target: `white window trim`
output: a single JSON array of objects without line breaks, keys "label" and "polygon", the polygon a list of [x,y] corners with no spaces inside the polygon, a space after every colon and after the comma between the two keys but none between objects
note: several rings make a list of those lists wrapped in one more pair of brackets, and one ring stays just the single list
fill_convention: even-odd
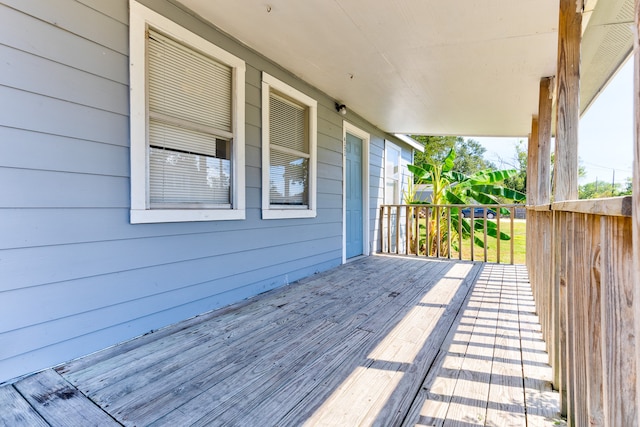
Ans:
[{"label": "white window trim", "polygon": [[[263,71],[262,76],[262,205],[262,219],[309,218],[316,217],[317,159],[317,101]],[[309,186],[308,191],[309,205],[302,207],[285,207],[270,204],[270,109],[269,95],[272,88],[276,91],[287,96],[309,108]]]},{"label": "white window trim", "polygon": [[[163,16],[132,0],[130,4],[130,145],[131,177],[131,200],[130,223],[176,222],[224,220],[245,220],[245,62]],[[232,147],[232,207],[228,209],[150,209],[148,193],[149,189],[148,179],[149,175],[147,154],[148,138],[148,126],[146,66],[146,31],[149,26],[155,28],[177,40],[216,59],[232,68],[232,121],[233,142]]]}]

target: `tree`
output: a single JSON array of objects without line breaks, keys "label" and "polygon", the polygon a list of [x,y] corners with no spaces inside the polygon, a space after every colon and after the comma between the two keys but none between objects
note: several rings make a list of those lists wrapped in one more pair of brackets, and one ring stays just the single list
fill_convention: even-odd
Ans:
[{"label": "tree", "polygon": [[515,145],[516,155],[512,163],[504,162],[513,167],[517,170],[517,174],[512,177],[505,179],[504,186],[520,192],[526,193],[527,175],[527,162],[528,156],[527,149],[522,140],[519,140]]},{"label": "tree", "polygon": [[621,184],[617,183],[614,185],[608,182],[595,180],[597,181],[578,186],[579,187],[579,199],[589,199],[611,197],[628,195],[632,195],[632,181],[630,177],[626,179],[624,189]]},{"label": "tree", "polygon": [[453,169],[454,171],[468,175],[486,169],[496,169],[492,163],[485,160],[483,156],[486,150],[478,141],[471,139],[466,140],[462,137],[448,136],[434,136],[414,135],[412,137],[423,144],[425,148],[424,152],[416,152],[414,159],[414,165],[421,167],[428,164],[438,164],[443,162],[452,149],[456,152]]},{"label": "tree", "polygon": [[[515,146],[516,155],[513,159],[509,160],[500,159],[501,162],[517,170],[519,172],[514,176],[509,178],[504,181],[505,187],[518,191],[526,193],[527,175],[528,155],[527,146],[525,145],[523,140],[519,140]],[[586,176],[586,170],[579,159],[578,177],[582,177]],[[550,160],[551,170],[551,179],[553,179],[554,158],[554,154],[552,151]]]},{"label": "tree", "polygon": [[[467,175],[454,171],[456,155],[455,150],[451,149],[443,161],[438,163],[427,163],[422,166],[414,165],[408,165],[408,169],[414,176],[417,182],[432,185],[431,204],[436,205],[446,204],[459,205],[469,205],[472,201],[485,205],[498,205],[502,199],[512,200],[520,202],[525,200],[525,194],[499,185],[502,181],[515,175],[517,170],[494,170],[486,169]],[[451,219],[453,226],[451,230],[445,227],[446,221],[437,221],[439,215],[445,214],[437,208],[430,211],[431,219],[428,223],[429,230],[424,230],[424,238],[420,235],[420,241],[416,248],[420,247],[424,244],[428,254],[440,253],[445,255],[448,248],[446,242],[450,241],[448,234],[457,235],[457,230],[461,228],[463,237],[469,237],[473,235],[470,222],[462,217],[460,208],[451,210]],[[501,231],[498,236],[497,223],[483,220],[474,221],[474,230],[487,229],[487,235],[509,241],[509,236]],[[474,237],[474,241],[482,247],[484,242]],[[440,228],[436,234],[436,227],[439,222]],[[413,201],[418,204],[422,201]],[[423,240],[428,237],[428,241]]]}]

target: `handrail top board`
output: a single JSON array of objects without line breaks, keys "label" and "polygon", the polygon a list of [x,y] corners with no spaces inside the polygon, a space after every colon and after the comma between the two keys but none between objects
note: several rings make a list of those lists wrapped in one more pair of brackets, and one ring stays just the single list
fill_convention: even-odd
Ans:
[{"label": "handrail top board", "polygon": [[615,197],[595,199],[575,200],[565,201],[542,205],[528,205],[526,209],[536,211],[558,211],[590,214],[608,216],[613,216],[632,217],[632,196],[622,196],[620,197]]}]

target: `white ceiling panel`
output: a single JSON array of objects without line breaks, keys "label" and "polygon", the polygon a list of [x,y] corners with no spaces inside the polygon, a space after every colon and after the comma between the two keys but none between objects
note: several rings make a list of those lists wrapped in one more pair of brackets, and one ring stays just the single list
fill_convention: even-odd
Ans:
[{"label": "white ceiling panel", "polygon": [[557,43],[558,0],[473,0],[457,1],[409,0],[177,0],[189,9],[248,46],[347,106],[374,124],[391,133],[490,136],[523,136],[529,134],[532,115],[537,114],[539,80],[555,74]]}]

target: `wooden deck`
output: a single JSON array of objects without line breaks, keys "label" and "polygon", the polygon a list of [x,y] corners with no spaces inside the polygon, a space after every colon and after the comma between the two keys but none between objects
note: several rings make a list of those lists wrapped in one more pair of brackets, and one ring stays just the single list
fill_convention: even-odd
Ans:
[{"label": "wooden deck", "polygon": [[222,310],[212,312],[26,378],[0,389],[0,426],[189,425],[287,426],[308,425],[352,426],[359,425],[400,426],[554,426],[563,422],[557,418],[559,396],[549,389],[551,376],[524,266],[472,263],[373,255]]}]

